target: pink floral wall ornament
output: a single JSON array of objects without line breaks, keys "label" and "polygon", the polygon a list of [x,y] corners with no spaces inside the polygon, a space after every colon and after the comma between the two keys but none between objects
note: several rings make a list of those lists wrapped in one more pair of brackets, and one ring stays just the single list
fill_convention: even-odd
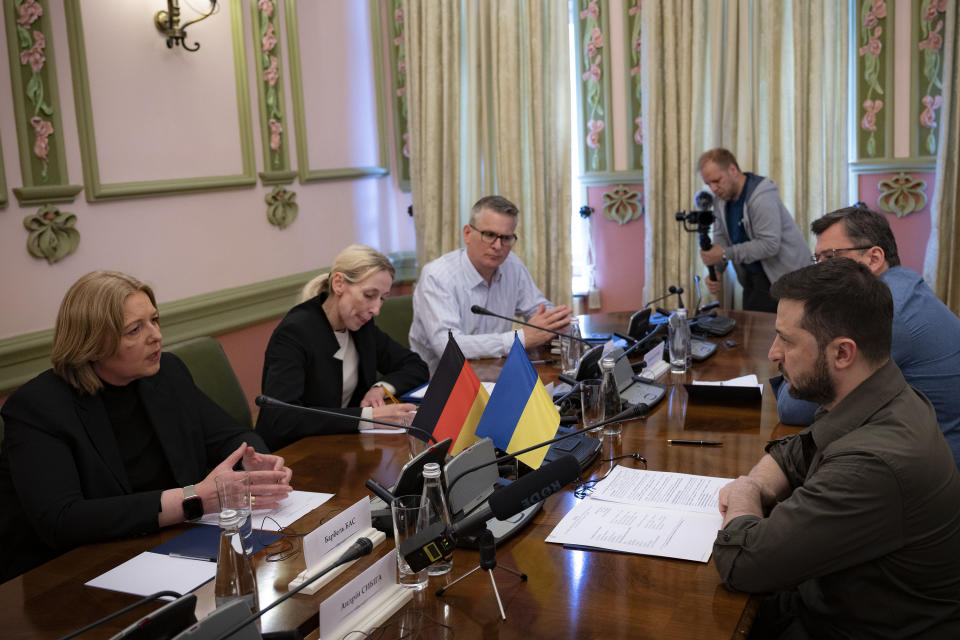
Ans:
[{"label": "pink floral wall ornament", "polygon": [[393,82],[395,98],[394,103],[399,138],[396,145],[399,149],[398,161],[399,171],[402,180],[409,179],[409,161],[410,157],[407,92],[407,67],[405,57],[405,37],[404,22],[405,18],[402,6],[402,0],[394,0],[394,6],[392,30],[394,36],[392,54],[396,71],[393,78]]},{"label": "pink floral wall ornament", "polygon": [[40,21],[44,14],[43,6],[34,0],[23,0],[13,3],[5,3],[4,8],[12,9],[16,16],[16,30],[20,65],[29,68],[29,77],[25,89],[25,95],[32,108],[32,114],[28,108],[26,124],[32,129],[34,134],[33,156],[40,161],[39,176],[41,182],[47,182],[49,178],[49,159],[51,151],[51,140],[54,130],[51,120],[53,110],[47,101],[45,80],[46,68],[46,37],[43,30],[45,26]]},{"label": "pink floral wall ornament", "polygon": [[599,149],[601,145],[600,134],[603,130],[605,125],[604,121],[600,120],[591,120],[586,123],[589,131],[586,137],[586,145],[592,149]]},{"label": "pink floral wall ornament", "polygon": [[587,148],[586,163],[588,171],[596,171],[601,169],[601,150],[603,143],[600,133],[605,125],[604,121],[605,113],[603,88],[600,81],[603,76],[603,58],[602,51],[605,46],[605,38],[601,25],[601,8],[598,0],[580,0],[580,9],[579,13],[580,23],[582,66],[581,78],[583,83],[583,112],[588,130],[585,140]]},{"label": "pink floral wall ornament", "polygon": [[642,154],[643,137],[642,130],[642,78],[641,74],[642,66],[641,61],[643,40],[642,33],[641,0],[627,0],[629,5],[626,18],[630,31],[629,35],[630,49],[625,52],[629,59],[630,68],[628,81],[632,94],[629,100],[630,114],[633,118],[635,129],[633,133],[634,146],[631,150],[631,168],[637,171],[643,170]]},{"label": "pink floral wall ornament", "polygon": [[944,16],[947,4],[945,0],[924,0],[920,6],[919,21],[918,49],[922,62],[922,79],[918,88],[921,106],[918,116],[920,126],[918,144],[923,154],[936,155],[938,142],[936,111],[943,103],[942,90],[942,59]]},{"label": "pink floral wall ornament", "polygon": [[284,164],[284,156],[280,153],[283,146],[283,120],[285,115],[281,107],[281,98],[278,87],[281,76],[279,56],[277,29],[274,21],[278,16],[274,0],[260,0],[257,4],[259,23],[262,81],[264,112],[261,117],[266,119],[270,169],[281,170]]},{"label": "pink floral wall ornament", "polygon": [[602,195],[604,217],[619,224],[624,225],[631,221],[639,218],[643,213],[643,207],[641,201],[641,192],[622,185],[618,185]]},{"label": "pink floral wall ornament", "polygon": [[883,100],[867,100],[863,102],[864,115],[861,121],[861,128],[866,131],[876,132],[876,115],[883,107]]},{"label": "pink floral wall ornament", "polygon": [[272,151],[279,151],[281,144],[281,135],[283,131],[283,127],[281,123],[274,119],[270,119],[268,123],[270,134],[269,145]]},{"label": "pink floral wall ornament", "polygon": [[879,196],[877,202],[880,210],[895,213],[899,219],[913,212],[921,211],[926,205],[927,199],[925,191],[927,186],[925,181],[914,178],[905,172],[901,172],[878,183]]},{"label": "pink floral wall ornament", "polygon": [[862,103],[864,111],[860,121],[861,136],[866,135],[864,150],[867,156],[873,157],[878,154],[877,134],[883,132],[877,125],[877,116],[883,106],[883,101],[879,98],[885,94],[881,82],[881,58],[884,48],[881,38],[884,33],[883,25],[887,17],[887,5],[885,0],[871,0],[862,2],[858,31],[858,40],[860,44],[857,51],[862,67],[862,78],[865,91],[861,89],[864,99]]}]

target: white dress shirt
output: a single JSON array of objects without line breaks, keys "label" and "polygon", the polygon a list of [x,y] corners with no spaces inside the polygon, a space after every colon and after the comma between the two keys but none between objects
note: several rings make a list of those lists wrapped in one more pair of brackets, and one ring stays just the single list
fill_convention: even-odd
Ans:
[{"label": "white dress shirt", "polygon": [[414,318],[409,334],[410,348],[420,355],[428,365],[432,375],[446,346],[448,329],[452,332],[465,357],[470,358],[498,357],[507,355],[513,343],[514,332],[510,321],[472,313],[471,306],[477,304],[501,315],[526,319],[534,314],[541,303],[551,306],[533,280],[524,264],[515,254],[510,253],[494,275],[489,285],[471,263],[464,248],[446,254],[424,266],[413,295]]}]

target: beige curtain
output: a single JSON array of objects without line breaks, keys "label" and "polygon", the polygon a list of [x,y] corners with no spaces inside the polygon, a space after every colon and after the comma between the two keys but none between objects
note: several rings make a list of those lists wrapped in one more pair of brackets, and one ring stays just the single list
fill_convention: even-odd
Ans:
[{"label": "beige curtain", "polygon": [[956,260],[960,246],[960,228],[957,217],[957,210],[960,205],[960,163],[957,156],[960,151],[960,101],[956,98],[960,87],[960,12],[956,3],[948,3],[945,21],[944,45],[943,90],[944,102],[941,113],[941,132],[937,159],[936,186],[931,208],[931,230],[924,276],[933,283],[936,293],[954,313],[960,314],[960,263]]},{"label": "beige curtain", "polygon": [[[784,202],[805,234],[809,235],[809,221],[846,203],[847,23],[846,5],[829,0],[799,0],[792,2],[682,0],[643,3],[644,57],[644,127],[648,234],[646,300],[675,283],[690,289],[694,274],[707,275],[698,257],[696,235],[682,234],[672,212],[692,207],[692,195],[703,186],[694,164],[705,149],[722,146],[734,152],[742,169],[772,178],[778,185]],[[726,279],[725,304],[732,307],[735,281],[730,270]]]},{"label": "beige curtain", "polygon": [[403,5],[406,40],[406,51],[411,181],[418,262],[422,265],[461,245],[461,228],[460,215],[463,208],[460,189],[461,128],[460,123],[461,21],[460,3],[447,0],[406,0]]},{"label": "beige curtain", "polygon": [[[426,24],[445,23],[444,13],[459,2],[406,2],[409,13],[408,73],[411,88],[421,100],[410,97],[411,138],[436,158],[422,159],[414,145],[411,181],[417,225],[418,256],[422,263],[461,245],[459,233],[472,204],[482,196],[497,193],[515,202],[521,210],[515,253],[524,261],[538,285],[555,304],[571,303],[570,238],[570,154],[569,74],[566,3],[553,0],[463,0],[462,24],[432,32]],[[462,43],[462,74],[452,78],[451,69],[461,74],[461,58],[453,55],[446,43]],[[442,60],[443,76],[429,60]],[[448,146],[440,150],[428,141],[442,142]],[[428,43],[417,50],[413,42]],[[428,80],[420,75],[433,72]],[[445,39],[442,47],[435,41]]]}]

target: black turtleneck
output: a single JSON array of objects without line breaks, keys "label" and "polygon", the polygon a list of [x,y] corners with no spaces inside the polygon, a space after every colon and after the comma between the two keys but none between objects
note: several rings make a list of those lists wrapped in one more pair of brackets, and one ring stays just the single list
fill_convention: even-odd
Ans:
[{"label": "black turtleneck", "polygon": [[116,386],[105,383],[101,394],[133,492],[169,489],[177,484],[156,433],[148,417],[139,393],[139,381],[136,380],[124,386]]}]

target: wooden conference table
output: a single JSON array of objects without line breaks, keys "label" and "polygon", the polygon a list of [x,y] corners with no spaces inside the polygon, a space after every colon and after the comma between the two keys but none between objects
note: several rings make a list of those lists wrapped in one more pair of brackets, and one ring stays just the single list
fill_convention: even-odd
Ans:
[{"label": "wooden conference table", "polygon": [[[478,564],[477,552],[457,550],[450,576],[431,579],[429,587],[389,621],[382,638],[414,637],[435,638],[630,638],[723,639],[744,637],[754,614],[748,597],[723,588],[714,565],[663,558],[567,549],[543,540],[575,502],[571,487],[548,499],[533,523],[498,549],[497,561],[527,573],[527,583],[506,572],[495,572],[508,620],[501,621],[488,576],[479,571],[437,599],[435,590]],[[765,381],[777,371],[765,357],[774,335],[774,314],[736,312],[737,328],[723,339],[734,342],[684,375],[665,374],[658,382],[668,386],[667,395],[648,417],[624,424],[621,444],[606,438],[603,458],[617,445],[626,453],[641,452],[652,469],[732,478],[747,472],[761,455],[765,442],[797,430],[779,425],[774,399]],[[137,600],[131,596],[82,586],[87,581],[182,532],[176,527],[146,537],[80,547],[0,587],[0,636],[7,638],[56,638]],[[363,485],[370,476],[390,485],[409,455],[405,436],[351,434],[308,438],[281,451],[294,473],[295,488],[336,494],[332,500],[294,525],[296,531],[309,532],[336,508],[345,508],[368,494]],[[297,628],[315,638],[319,603],[394,546],[390,539],[313,596],[297,595],[264,616],[263,631]],[[683,381],[725,379],[754,372],[765,385],[761,407],[726,407],[688,404]],[[304,567],[301,555],[279,562],[267,562],[261,553],[254,560],[262,608],[286,592],[286,584]],[[583,325],[590,334],[625,330],[629,314],[600,314],[586,317]],[[156,606],[148,605],[82,637],[109,637]],[[474,367],[481,379],[495,380],[503,360],[478,361]],[[213,609],[213,582],[198,589],[198,617]],[[670,446],[666,438],[721,440],[723,447]],[[555,378],[560,369],[541,365],[540,372],[545,384]],[[609,466],[597,461],[586,472],[598,478]]]}]

